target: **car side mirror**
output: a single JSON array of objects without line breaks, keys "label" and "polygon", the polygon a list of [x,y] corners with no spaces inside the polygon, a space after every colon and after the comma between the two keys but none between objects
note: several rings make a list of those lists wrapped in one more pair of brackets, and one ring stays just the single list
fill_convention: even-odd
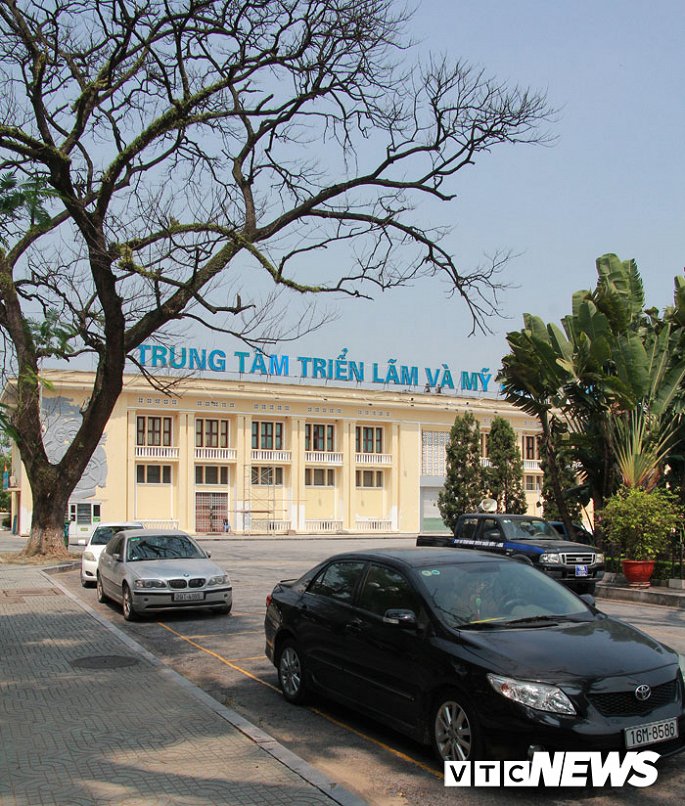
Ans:
[{"label": "car side mirror", "polygon": [[119,553],[113,553],[112,556],[113,560],[118,561],[116,562],[121,562],[121,554]]},{"label": "car side mirror", "polygon": [[398,626],[406,628],[415,628],[417,625],[417,617],[415,611],[408,609],[388,609],[383,616],[383,622],[386,624]]},{"label": "car side mirror", "polygon": [[207,558],[211,558],[212,554],[211,555],[211,551],[205,551]]}]

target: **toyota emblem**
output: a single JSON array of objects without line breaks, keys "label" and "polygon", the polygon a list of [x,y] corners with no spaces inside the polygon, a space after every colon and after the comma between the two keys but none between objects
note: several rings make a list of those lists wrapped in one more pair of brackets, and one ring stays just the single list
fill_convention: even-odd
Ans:
[{"label": "toyota emblem", "polygon": [[637,687],[634,693],[637,700],[644,702],[650,698],[652,693],[651,689],[649,685],[644,684]]}]

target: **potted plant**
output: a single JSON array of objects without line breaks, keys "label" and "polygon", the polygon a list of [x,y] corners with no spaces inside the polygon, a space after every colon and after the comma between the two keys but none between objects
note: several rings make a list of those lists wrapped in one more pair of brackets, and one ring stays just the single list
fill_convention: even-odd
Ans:
[{"label": "potted plant", "polygon": [[609,541],[617,546],[621,552],[623,573],[631,586],[649,587],[657,555],[668,548],[672,533],[679,525],[682,513],[674,495],[667,490],[658,487],[648,491],[641,488],[624,486],[609,499],[602,513],[602,524]]}]

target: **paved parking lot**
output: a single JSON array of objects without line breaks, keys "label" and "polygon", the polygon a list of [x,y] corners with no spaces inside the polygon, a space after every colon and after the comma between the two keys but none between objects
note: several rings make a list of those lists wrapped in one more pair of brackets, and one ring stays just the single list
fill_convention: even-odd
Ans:
[{"label": "paved parking lot", "polygon": [[[230,618],[201,612],[168,614],[141,623],[126,624],[117,605],[97,604],[94,590],[81,588],[76,570],[59,575],[58,582],[70,593],[204,691],[221,704],[238,713],[342,787],[360,796],[365,802],[382,806],[403,806],[407,804],[455,804],[455,792],[442,786],[442,774],[426,749],[355,714],[325,702],[317,702],[310,708],[297,708],[286,703],[278,690],[276,672],[264,656],[263,620],[266,594],[278,579],[297,576],[320,559],[349,548],[350,540],[237,540],[205,541],[215,560],[232,574],[236,607]],[[658,804],[680,802],[685,779],[685,758],[681,757],[663,763],[658,783],[647,792],[632,789],[588,791],[459,791],[459,804],[549,803],[558,804],[590,799],[593,804],[637,803],[638,798]],[[626,618],[685,651],[684,611],[615,602],[602,602],[603,609]],[[355,546],[392,545],[398,541],[354,540]]]},{"label": "paved parking lot", "polygon": [[[149,648],[208,692],[259,725],[293,751],[346,787],[362,795],[369,803],[397,806],[408,804],[454,804],[454,790],[444,790],[441,771],[428,750],[352,712],[326,702],[315,702],[311,708],[296,708],[285,702],[279,693],[276,672],[264,656],[263,621],[266,595],[278,579],[295,577],[321,559],[352,547],[407,545],[406,540],[389,539],[309,540],[246,540],[232,538],[204,543],[216,561],[231,573],[234,586],[234,613],[228,618],[202,614],[167,614],[151,621],[130,625],[124,623],[117,605],[97,605],[93,590],[82,591],[75,574],[64,575],[64,583]],[[634,617],[647,622],[651,632],[684,633],[685,612],[606,601],[606,610],[632,612]],[[474,790],[459,793],[459,803],[528,803],[539,799],[549,803],[567,803],[581,797],[574,791],[506,794]],[[675,759],[665,763],[658,786],[660,797],[667,798],[685,783],[685,759]],[[638,802],[635,790],[631,789],[593,793],[593,803]]]}]

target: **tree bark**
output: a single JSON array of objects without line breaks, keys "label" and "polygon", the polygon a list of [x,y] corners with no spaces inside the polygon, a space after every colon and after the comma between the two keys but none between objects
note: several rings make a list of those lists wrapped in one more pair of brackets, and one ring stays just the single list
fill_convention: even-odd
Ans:
[{"label": "tree bark", "polygon": [[48,485],[44,484],[37,484],[33,491],[33,513],[29,540],[22,554],[28,557],[39,555],[57,558],[65,558],[69,556],[68,548],[64,539],[64,527],[70,488],[65,485],[59,484],[51,485],[52,489],[46,489]]},{"label": "tree bark", "polygon": [[573,533],[573,528],[565,497],[561,485],[559,468],[556,460],[556,456],[549,419],[546,411],[541,411],[539,418],[543,433],[542,440],[542,444],[547,457],[550,483],[552,487],[560,516],[566,530],[569,540]]}]

